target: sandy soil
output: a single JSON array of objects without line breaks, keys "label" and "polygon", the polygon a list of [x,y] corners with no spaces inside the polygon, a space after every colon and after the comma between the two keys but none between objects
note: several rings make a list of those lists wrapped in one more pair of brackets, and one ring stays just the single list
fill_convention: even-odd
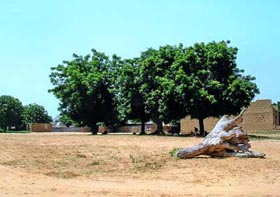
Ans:
[{"label": "sandy soil", "polygon": [[280,140],[267,140],[251,141],[252,149],[267,153],[266,159],[244,159],[238,158],[216,159],[203,157],[187,160],[178,160],[170,157],[169,152],[173,148],[190,146],[202,140],[198,138],[145,136],[120,135],[92,136],[85,134],[54,134],[0,134],[0,196],[280,196]]}]

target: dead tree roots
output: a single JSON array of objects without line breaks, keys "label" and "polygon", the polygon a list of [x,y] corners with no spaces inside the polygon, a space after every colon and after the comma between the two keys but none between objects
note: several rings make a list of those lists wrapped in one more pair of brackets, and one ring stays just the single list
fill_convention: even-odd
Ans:
[{"label": "dead tree roots", "polygon": [[251,146],[249,143],[248,134],[243,131],[241,127],[237,126],[243,121],[242,115],[245,111],[244,109],[239,115],[232,119],[229,118],[229,116],[225,115],[218,121],[216,125],[210,133],[206,136],[202,142],[194,146],[187,148],[179,149],[175,154],[175,156],[182,159],[186,159],[195,157],[201,155],[207,155],[213,157],[229,157],[264,158],[265,154],[258,152],[248,150]]}]

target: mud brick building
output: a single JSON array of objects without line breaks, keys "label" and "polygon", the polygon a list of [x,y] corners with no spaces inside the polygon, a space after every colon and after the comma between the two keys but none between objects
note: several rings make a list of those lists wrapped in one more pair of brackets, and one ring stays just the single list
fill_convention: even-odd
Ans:
[{"label": "mud brick building", "polygon": [[50,132],[52,129],[52,125],[49,123],[32,123],[30,126],[30,127],[31,132]]},{"label": "mud brick building", "polygon": [[[273,105],[271,100],[267,99],[263,100],[258,100],[254,102],[252,102],[243,116],[244,122],[243,120],[242,126],[246,132],[267,132],[275,130],[280,130],[279,123],[280,125],[279,118],[279,109],[278,105]],[[197,129],[199,128],[199,124],[197,119],[190,119],[190,117],[187,117],[181,120],[181,133],[186,133],[195,132],[196,127]],[[220,119],[211,117],[204,120],[204,124],[206,132],[207,131],[211,131],[211,130],[217,122]]]}]

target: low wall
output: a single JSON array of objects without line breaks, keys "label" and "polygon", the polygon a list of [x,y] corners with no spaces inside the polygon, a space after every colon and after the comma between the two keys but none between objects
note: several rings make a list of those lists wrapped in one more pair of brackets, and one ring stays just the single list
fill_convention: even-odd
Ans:
[{"label": "low wall", "polygon": [[[98,132],[100,133],[104,133],[105,131],[110,132],[130,133],[140,133],[141,131],[141,125],[137,124],[133,125],[130,125],[122,126],[118,128],[114,131],[111,129],[107,127],[101,126],[99,126]],[[157,127],[157,125],[155,124],[145,124],[145,132],[148,133],[152,133],[156,131]],[[166,134],[167,133],[171,132],[171,126],[163,126],[163,130]]]},{"label": "low wall", "polygon": [[32,123],[30,127],[31,132],[51,132],[52,128],[52,125],[49,123]]},{"label": "low wall", "polygon": [[88,127],[68,127],[70,128],[66,127],[54,127],[50,130],[53,132],[91,132],[91,129]]}]

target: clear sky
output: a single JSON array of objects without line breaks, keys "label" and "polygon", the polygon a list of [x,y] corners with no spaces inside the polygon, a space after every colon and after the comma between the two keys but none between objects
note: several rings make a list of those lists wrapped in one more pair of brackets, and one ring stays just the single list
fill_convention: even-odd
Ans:
[{"label": "clear sky", "polygon": [[150,47],[156,48],[161,45],[182,43],[186,46],[199,42],[205,42],[225,40],[231,40],[231,45],[239,48],[238,59],[238,67],[244,69],[246,73],[255,76],[260,92],[256,99],[271,99],[274,103],[280,100],[278,87],[280,83],[280,25],[280,1],[276,0],[158,0],[51,0],[44,1],[31,0],[9,0],[0,2],[0,95],[11,95],[21,100],[24,105],[32,103],[42,104],[53,117],[58,114],[58,100],[47,91],[52,87],[49,79],[50,67],[56,66],[64,60],[70,60],[73,52],[82,55],[89,54],[92,47],[109,55],[117,54],[124,58],[136,57],[143,51]]}]

